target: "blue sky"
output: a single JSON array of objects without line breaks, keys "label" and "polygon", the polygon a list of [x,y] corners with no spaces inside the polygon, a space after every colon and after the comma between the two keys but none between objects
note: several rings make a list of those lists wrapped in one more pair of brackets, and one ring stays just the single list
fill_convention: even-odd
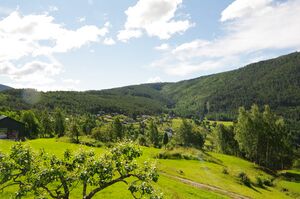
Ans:
[{"label": "blue sky", "polygon": [[151,82],[171,82],[234,69],[250,63],[300,50],[300,0],[163,0],[74,0],[70,1],[56,0],[1,0],[0,9],[0,83],[19,88],[35,88],[39,90],[81,90],[102,89]]}]

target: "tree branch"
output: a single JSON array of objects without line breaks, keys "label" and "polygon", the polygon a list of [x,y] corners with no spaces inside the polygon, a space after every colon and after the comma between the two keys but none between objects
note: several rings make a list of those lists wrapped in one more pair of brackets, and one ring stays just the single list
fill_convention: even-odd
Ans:
[{"label": "tree branch", "polygon": [[121,182],[125,182],[123,183],[128,184],[125,180],[125,179],[130,177],[132,176],[136,176],[133,174],[129,174],[122,176],[105,184],[94,189],[86,196],[82,197],[85,199],[91,199],[94,195],[107,187],[108,187],[116,183]]}]

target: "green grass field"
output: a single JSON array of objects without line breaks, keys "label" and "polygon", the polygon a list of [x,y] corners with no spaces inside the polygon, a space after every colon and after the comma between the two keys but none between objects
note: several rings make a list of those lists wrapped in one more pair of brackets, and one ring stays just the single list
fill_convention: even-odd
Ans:
[{"label": "green grass field", "polygon": [[[181,160],[155,159],[156,156],[162,149],[142,147],[143,151],[143,155],[139,161],[151,159],[156,162],[161,173],[159,180],[156,186],[159,190],[163,192],[165,198],[180,199],[186,198],[190,199],[197,198],[229,198],[228,196],[207,190],[203,189],[197,188],[189,184],[185,184],[179,180],[170,176],[175,176],[186,179],[220,188],[235,193],[253,198],[300,198],[300,183],[295,181],[288,181],[280,177],[274,181],[275,187],[260,188],[253,186],[250,188],[240,183],[237,177],[238,173],[242,171],[248,175],[252,182],[255,182],[257,176],[266,179],[270,179],[273,177],[259,169],[253,164],[247,161],[235,157],[214,153],[208,153],[206,157],[217,160],[216,163],[201,160]],[[73,151],[81,149],[86,150],[93,150],[100,155],[107,149],[103,148],[95,148],[56,141],[55,139],[38,139],[24,142],[36,151],[42,148],[50,154],[54,154],[58,156],[62,156],[65,149],[69,149]],[[131,198],[130,192],[126,190],[125,184],[117,184],[99,193],[95,198]],[[6,153],[10,150],[10,147],[16,142],[4,140],[0,140],[0,151]],[[4,192],[0,193],[0,198],[11,198],[14,192],[14,188],[10,188]],[[72,193],[71,198],[80,198],[80,187]],[[228,174],[223,173],[224,168],[228,170]]]}]

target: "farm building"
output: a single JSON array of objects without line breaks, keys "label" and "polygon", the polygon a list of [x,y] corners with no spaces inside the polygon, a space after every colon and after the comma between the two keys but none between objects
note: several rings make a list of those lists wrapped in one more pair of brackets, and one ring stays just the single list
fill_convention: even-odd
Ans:
[{"label": "farm building", "polygon": [[25,124],[15,120],[11,118],[6,116],[0,115],[0,139],[12,139],[16,140],[23,139],[25,136]]}]

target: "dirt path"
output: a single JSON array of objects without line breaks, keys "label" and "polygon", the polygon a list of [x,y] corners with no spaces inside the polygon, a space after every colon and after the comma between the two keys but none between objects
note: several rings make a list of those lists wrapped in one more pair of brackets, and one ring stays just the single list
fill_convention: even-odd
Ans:
[{"label": "dirt path", "polygon": [[172,178],[178,180],[183,183],[186,184],[187,184],[200,189],[203,189],[211,191],[225,195],[231,197],[229,198],[238,199],[250,199],[249,197],[245,196],[232,192],[213,186],[192,181],[187,179],[176,176],[171,175],[166,173],[161,173],[161,175]]}]

